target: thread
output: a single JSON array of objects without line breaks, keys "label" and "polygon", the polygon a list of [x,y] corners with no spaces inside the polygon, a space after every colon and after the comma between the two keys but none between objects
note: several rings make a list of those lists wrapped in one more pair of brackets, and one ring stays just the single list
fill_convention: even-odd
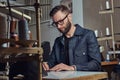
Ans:
[{"label": "thread", "polygon": [[24,19],[19,20],[18,23],[18,28],[19,36],[19,40],[29,40],[30,39],[29,32],[28,24],[27,20],[23,18]]},{"label": "thread", "polygon": [[106,9],[110,9],[109,1],[106,1]]},{"label": "thread", "polygon": [[98,30],[95,30],[94,32],[96,37],[98,37]]},{"label": "thread", "polygon": [[[17,33],[13,33],[13,35],[12,33],[10,39],[14,39],[16,41],[20,40],[18,38],[18,34]],[[13,42],[14,43],[10,42],[10,47],[19,47],[19,45],[18,45]]]},{"label": "thread", "polygon": [[106,61],[110,61],[110,54],[108,52],[106,55]]},{"label": "thread", "polygon": [[106,34],[107,36],[110,35],[110,32],[108,27],[106,27]]},{"label": "thread", "polygon": [[30,30],[28,31],[30,38],[31,41],[32,39],[32,34]]},{"label": "thread", "polygon": [[[10,39],[15,39],[13,40],[18,41],[18,34],[16,32],[17,20],[13,19],[10,21]],[[10,47],[18,47],[20,46],[14,43],[15,42],[10,42]]]},{"label": "thread", "polygon": [[16,27],[17,21],[13,19],[13,20],[10,21],[10,33],[15,33],[16,29]]}]

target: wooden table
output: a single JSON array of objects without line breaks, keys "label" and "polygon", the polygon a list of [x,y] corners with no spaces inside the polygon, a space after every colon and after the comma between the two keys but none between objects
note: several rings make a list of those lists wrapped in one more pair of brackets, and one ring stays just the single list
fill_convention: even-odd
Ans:
[{"label": "wooden table", "polygon": [[103,66],[106,66],[119,64],[119,61],[104,61],[100,64]]},{"label": "wooden table", "polygon": [[115,65],[119,64],[119,61],[115,60],[117,61],[108,61],[110,62],[106,61],[103,61],[101,64],[104,71],[108,73],[108,78],[111,79],[111,74],[113,70],[113,69],[115,66]]},{"label": "wooden table", "polygon": [[58,72],[48,72],[48,76],[43,77],[43,80],[96,80],[108,78],[107,72],[95,72],[81,71],[62,71]]}]

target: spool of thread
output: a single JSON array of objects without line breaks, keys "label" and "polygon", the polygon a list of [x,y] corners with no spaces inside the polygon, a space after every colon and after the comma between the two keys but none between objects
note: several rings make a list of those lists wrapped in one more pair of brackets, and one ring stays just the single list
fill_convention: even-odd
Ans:
[{"label": "spool of thread", "polygon": [[[20,40],[18,38],[18,34],[14,33],[10,35],[12,36],[10,38],[15,40],[16,41]],[[10,45],[10,47],[18,47],[20,46],[16,44],[11,42]]]},{"label": "spool of thread", "polygon": [[106,27],[106,34],[107,36],[110,35],[110,32],[108,27]]},{"label": "spool of thread", "polygon": [[104,50],[104,46],[101,46],[99,47],[101,54]]},{"label": "spool of thread", "polygon": [[13,19],[13,20],[10,21],[10,33],[15,33],[17,21]]},{"label": "spool of thread", "polygon": [[[16,42],[18,39],[18,35],[14,32],[16,31],[16,27],[17,21],[13,19],[10,21],[10,39],[14,39]],[[15,44],[11,42],[10,43],[11,48],[12,47],[16,47],[16,44]]]},{"label": "spool of thread", "polygon": [[106,9],[110,9],[109,1],[106,1]]},{"label": "spool of thread", "polygon": [[98,30],[95,30],[94,32],[96,37],[98,37]]},{"label": "spool of thread", "polygon": [[32,39],[32,34],[30,30],[28,31],[30,38],[31,41]]},{"label": "spool of thread", "polygon": [[0,38],[7,38],[7,26],[6,23],[7,25],[7,20],[5,16],[1,15],[0,16]]},{"label": "spool of thread", "polygon": [[106,61],[110,61],[110,54],[108,52],[106,55]]},{"label": "spool of thread", "polygon": [[29,32],[28,24],[27,20],[23,18],[23,19],[18,21],[18,28],[19,36],[19,40],[29,40],[30,39]]}]

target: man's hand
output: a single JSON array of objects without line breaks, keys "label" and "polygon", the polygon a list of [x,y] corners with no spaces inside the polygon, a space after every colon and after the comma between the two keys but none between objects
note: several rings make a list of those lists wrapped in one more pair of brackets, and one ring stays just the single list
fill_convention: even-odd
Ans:
[{"label": "man's hand", "polygon": [[42,65],[44,70],[47,71],[49,70],[49,64],[48,66],[47,62],[43,62]]},{"label": "man's hand", "polygon": [[50,71],[58,71],[65,70],[69,70],[70,71],[75,70],[73,66],[69,66],[65,64],[61,63],[57,65],[50,69]]}]

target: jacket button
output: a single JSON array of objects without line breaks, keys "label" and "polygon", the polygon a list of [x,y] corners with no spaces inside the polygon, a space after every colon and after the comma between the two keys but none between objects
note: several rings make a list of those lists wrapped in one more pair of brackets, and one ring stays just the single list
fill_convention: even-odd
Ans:
[{"label": "jacket button", "polygon": [[85,52],[83,52],[83,55],[85,55]]}]

